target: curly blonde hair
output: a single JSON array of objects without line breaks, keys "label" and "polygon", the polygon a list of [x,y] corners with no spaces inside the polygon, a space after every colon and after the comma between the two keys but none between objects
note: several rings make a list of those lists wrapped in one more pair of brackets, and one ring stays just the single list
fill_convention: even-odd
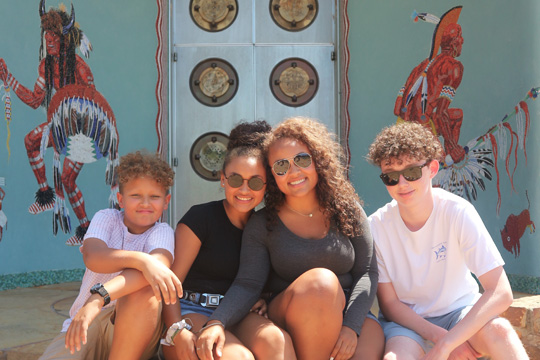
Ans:
[{"label": "curly blonde hair", "polygon": [[[342,160],[344,158],[342,149],[336,139],[335,135],[329,132],[326,126],[312,119],[304,117],[292,117],[277,125],[265,144],[265,154],[268,159],[268,149],[279,140],[287,138],[299,140],[307,146],[311,155],[318,177],[316,192],[319,204],[325,214],[336,226],[339,231],[349,237],[360,235],[360,223],[363,216],[360,199],[351,183],[347,178],[347,168],[343,165]],[[284,204],[285,196],[278,187],[273,176],[268,176],[267,181],[267,187],[265,195],[265,204],[267,211],[269,228],[277,223],[277,208]],[[266,172],[271,173],[270,168]]]},{"label": "curly blonde hair", "polygon": [[124,185],[131,180],[140,177],[145,177],[150,178],[161,184],[167,192],[173,184],[174,180],[174,172],[171,168],[168,163],[159,158],[158,154],[151,154],[145,151],[136,151],[125,155],[120,158],[120,162],[117,168],[117,173],[119,184],[119,191],[122,192]]},{"label": "curly blonde hair", "polygon": [[399,158],[403,156],[418,160],[424,159],[441,161],[443,154],[443,149],[438,139],[433,135],[431,131],[422,125],[414,122],[405,122],[384,128],[376,137],[370,148],[366,157],[369,162],[380,167],[382,162]]}]

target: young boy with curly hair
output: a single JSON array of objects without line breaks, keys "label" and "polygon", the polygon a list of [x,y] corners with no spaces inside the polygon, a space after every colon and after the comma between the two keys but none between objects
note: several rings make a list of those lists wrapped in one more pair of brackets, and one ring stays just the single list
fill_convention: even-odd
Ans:
[{"label": "young boy with curly hair", "polygon": [[[498,316],[512,304],[512,292],[503,267],[504,262],[484,224],[472,204],[464,199],[439,188],[432,188],[432,179],[436,176],[443,151],[439,142],[428,129],[416,123],[408,122],[383,129],[369,149],[368,160],[382,170],[381,178],[393,200],[372,214],[369,219],[374,240],[379,270],[378,299],[383,318],[382,325],[386,337],[385,360],[396,359],[474,359],[488,354],[493,359],[529,359],[517,335],[508,321]],[[477,283],[471,273],[476,275],[484,290],[481,295]]]},{"label": "young boy with curly hair", "polygon": [[79,294],[70,310],[70,318],[64,322],[62,332],[47,349],[41,359],[149,359],[155,352],[162,328],[160,318],[162,296],[165,303],[175,303],[177,298],[182,296],[182,288],[179,280],[169,268],[173,261],[174,247],[174,232],[168,224],[158,222],[164,210],[168,208],[170,197],[168,191],[174,180],[174,173],[168,164],[154,155],[138,152],[122,156],[117,172],[119,183],[118,201],[123,211],[112,209],[101,210],[94,215],[80,250],[87,268],[83,278]]}]

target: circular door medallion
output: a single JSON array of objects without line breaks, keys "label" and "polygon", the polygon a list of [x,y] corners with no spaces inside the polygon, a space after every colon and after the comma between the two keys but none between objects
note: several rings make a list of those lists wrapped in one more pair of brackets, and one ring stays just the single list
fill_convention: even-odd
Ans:
[{"label": "circular door medallion", "polygon": [[234,22],[238,12],[238,5],[236,0],[191,0],[190,5],[190,13],[193,20],[197,26],[206,31],[212,32],[216,32],[224,30]]},{"label": "circular door medallion", "polygon": [[195,66],[190,77],[190,88],[193,95],[198,101],[205,105],[213,107],[224,105],[234,97],[238,88],[238,76],[231,64],[221,59],[213,58],[204,60]]},{"label": "circular door medallion", "polygon": [[317,73],[314,67],[308,61],[298,58],[290,58],[282,61],[276,65],[272,71],[270,79],[270,84],[272,92],[276,99],[287,106],[298,107],[307,104],[316,94],[319,82]]},{"label": "circular door medallion", "polygon": [[280,27],[288,31],[299,31],[304,29],[311,25],[315,19],[318,11],[318,4],[317,0],[270,0],[270,13],[275,23]]},{"label": "circular door medallion", "polygon": [[201,135],[193,144],[190,151],[190,162],[194,171],[202,178],[211,181],[218,181],[220,178],[220,174],[227,151],[228,138],[225,134],[218,132],[211,132]]}]

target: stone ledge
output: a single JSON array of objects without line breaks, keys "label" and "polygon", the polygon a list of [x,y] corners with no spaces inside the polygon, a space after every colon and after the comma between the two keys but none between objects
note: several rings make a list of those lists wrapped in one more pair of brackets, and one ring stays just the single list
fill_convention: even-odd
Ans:
[{"label": "stone ledge", "polygon": [[501,316],[509,320],[513,326],[524,345],[531,359],[540,359],[540,295],[527,295],[516,297],[513,302],[513,303]]}]

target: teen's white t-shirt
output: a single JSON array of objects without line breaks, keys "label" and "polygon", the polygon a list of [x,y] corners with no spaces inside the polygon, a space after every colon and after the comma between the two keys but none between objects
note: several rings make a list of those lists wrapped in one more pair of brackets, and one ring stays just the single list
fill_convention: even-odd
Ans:
[{"label": "teen's white t-shirt", "polygon": [[430,317],[444,315],[463,306],[473,305],[480,296],[478,285],[471,273],[480,276],[505,263],[473,205],[464,199],[441,189],[433,188],[434,206],[432,213],[426,223],[420,230],[413,232],[406,227],[399,213],[397,202],[394,200],[372,214],[369,218],[375,245],[379,272],[379,283],[392,283],[399,299],[422,317]]}]

